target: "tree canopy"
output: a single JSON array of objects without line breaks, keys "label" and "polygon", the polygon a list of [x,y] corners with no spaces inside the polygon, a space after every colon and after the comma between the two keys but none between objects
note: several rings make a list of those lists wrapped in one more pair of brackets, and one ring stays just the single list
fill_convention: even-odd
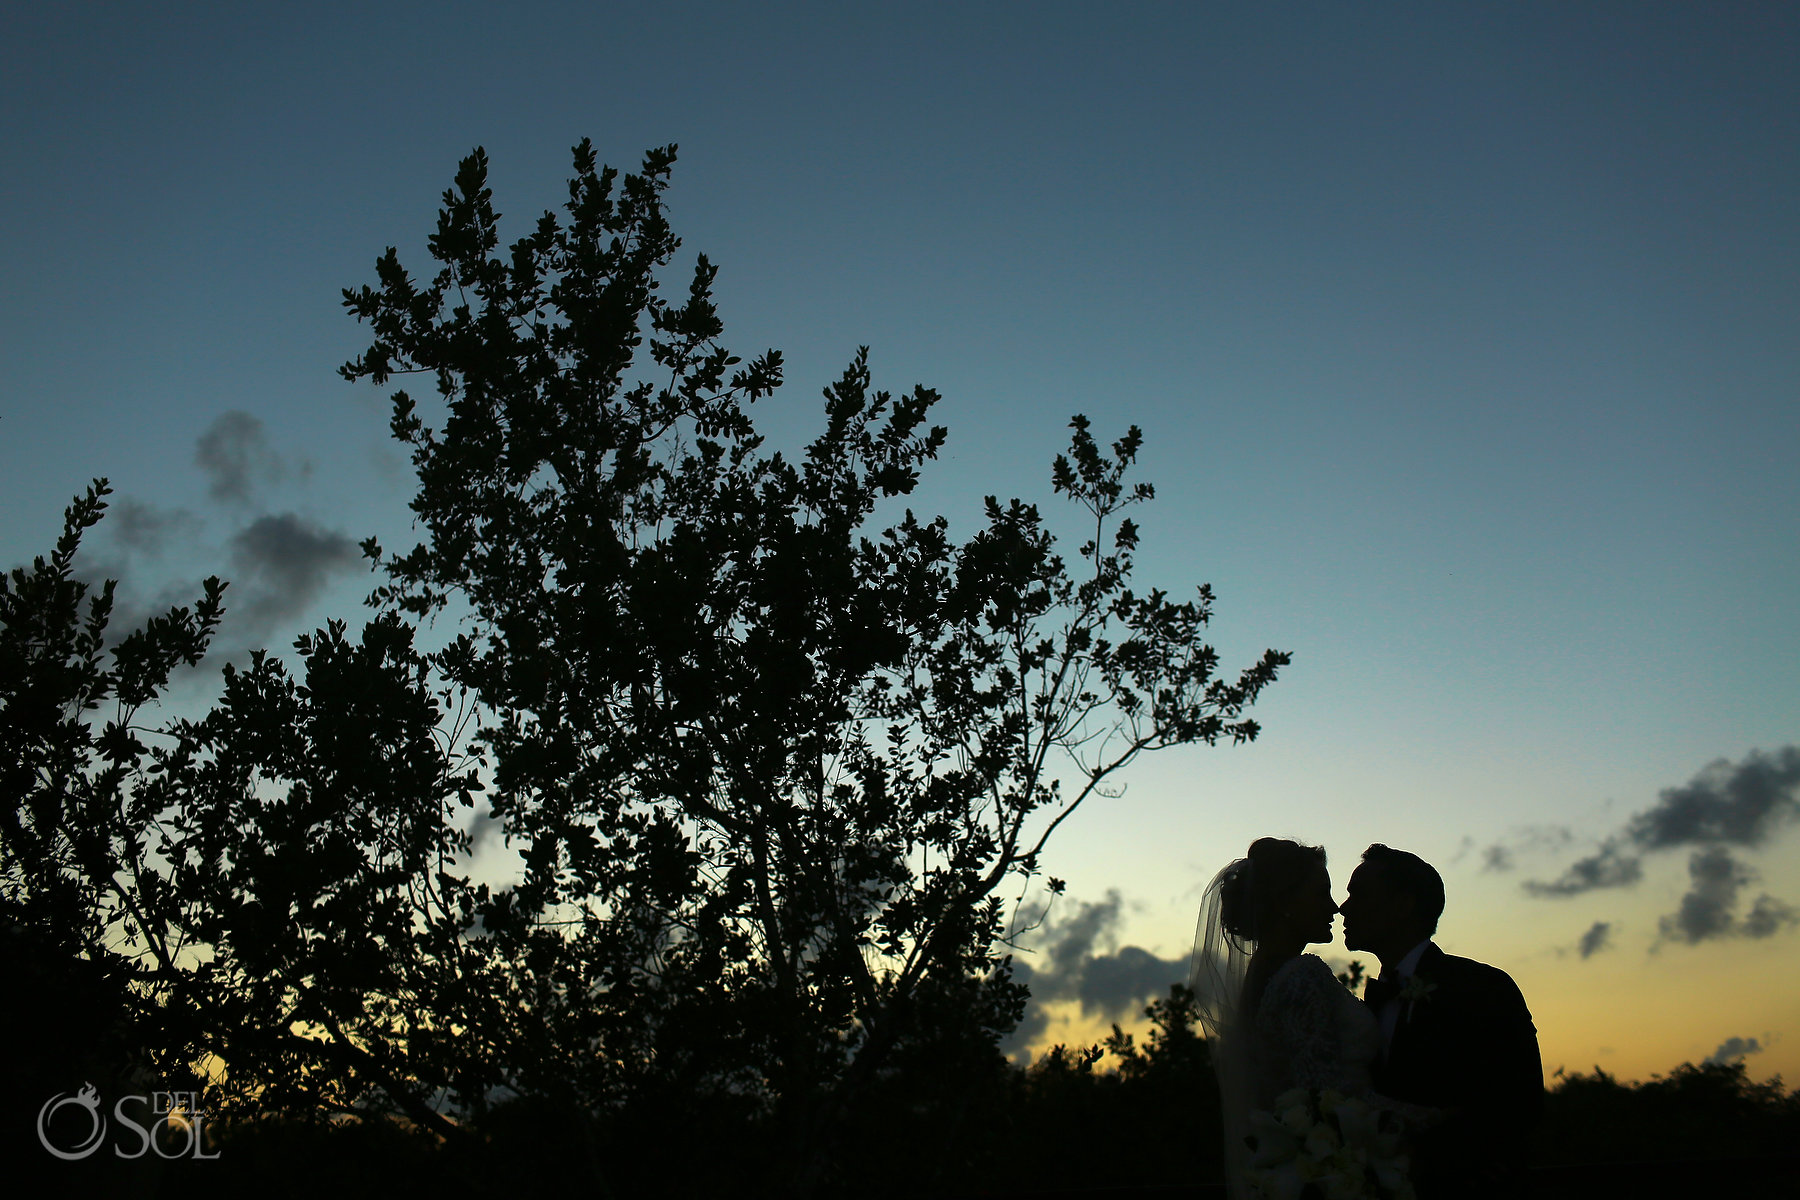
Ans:
[{"label": "tree canopy", "polygon": [[[752,414],[783,382],[778,352],[743,361],[722,344],[710,261],[700,255],[678,303],[660,287],[678,248],[663,207],[675,148],[654,150],[623,179],[581,143],[564,208],[503,249],[482,151],[463,160],[428,244],[435,272],[415,281],[391,247],[344,305],[373,335],[342,375],[386,387],[419,376],[432,392],[391,391],[391,432],[412,450],[418,544],[397,555],[364,543],[381,579],[360,637],[336,621],[298,643],[295,670],[266,654],[225,673],[223,698],[205,718],[168,723],[148,749],[123,720],[93,729],[98,697],[141,706],[179,661],[198,662],[220,615],[223,587],[118,643],[101,669],[108,588],[82,624],[69,563],[81,531],[100,517],[101,489],[76,505],[57,555],[3,592],[9,811],[3,854],[5,918],[71,956],[115,966],[134,997],[131,1017],[172,1062],[210,1057],[224,1094],[296,1112],[399,1110],[451,1137],[520,1096],[587,1114],[732,1112],[772,1132],[785,1187],[807,1191],[830,1178],[860,1111],[892,1076],[997,1060],[996,1038],[1018,1019],[1025,997],[1008,972],[1008,885],[1041,875],[1054,831],[1147,750],[1254,739],[1249,707],[1289,658],[1274,650],[1230,676],[1203,637],[1214,599],[1204,585],[1184,599],[1132,586],[1138,528],[1125,513],[1154,495],[1129,476],[1143,440],[1136,427],[1104,446],[1080,415],[1050,477],[1081,530],[1069,556],[1036,505],[992,498],[968,540],[903,506],[946,441],[931,390],[876,391],[865,347],[825,392],[819,432],[792,455],[766,446]],[[475,882],[466,812],[484,805],[520,863],[507,887]],[[422,650],[419,623],[442,620],[448,635]]]}]

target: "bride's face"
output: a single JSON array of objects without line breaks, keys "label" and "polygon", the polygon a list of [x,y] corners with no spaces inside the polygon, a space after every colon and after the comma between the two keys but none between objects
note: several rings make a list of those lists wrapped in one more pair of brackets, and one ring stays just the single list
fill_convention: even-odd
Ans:
[{"label": "bride's face", "polygon": [[1330,943],[1333,939],[1333,921],[1338,909],[1333,897],[1329,872],[1322,869],[1314,873],[1309,882],[1297,890],[1287,910],[1290,918],[1307,943]]}]

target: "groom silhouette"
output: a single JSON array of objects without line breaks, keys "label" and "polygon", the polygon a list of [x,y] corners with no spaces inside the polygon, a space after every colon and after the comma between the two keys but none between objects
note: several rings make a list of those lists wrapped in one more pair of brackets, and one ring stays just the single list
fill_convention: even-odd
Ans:
[{"label": "groom silhouette", "polygon": [[1534,1024],[1518,987],[1503,970],[1475,961],[1446,954],[1431,941],[1445,902],[1440,873],[1416,855],[1378,844],[1370,846],[1349,882],[1347,899],[1341,906],[1346,947],[1374,953],[1382,964],[1381,977],[1367,981],[1364,998],[1382,1026],[1382,1048],[1373,1073],[1374,1090],[1387,1097],[1441,1111],[1441,1118],[1424,1124],[1413,1137],[1414,1182],[1420,1200],[1448,1197],[1491,1197],[1519,1195],[1526,1139],[1543,1111],[1542,1071]]}]

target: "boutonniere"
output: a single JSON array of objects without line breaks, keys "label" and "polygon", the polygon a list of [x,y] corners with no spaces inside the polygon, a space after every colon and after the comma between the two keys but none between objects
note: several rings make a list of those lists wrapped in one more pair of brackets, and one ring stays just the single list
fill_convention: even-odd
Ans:
[{"label": "boutonniere", "polygon": [[1413,975],[1406,980],[1398,995],[1407,1005],[1406,1015],[1410,1020],[1414,1007],[1418,1004],[1428,1000],[1437,988],[1436,984],[1417,975]]}]

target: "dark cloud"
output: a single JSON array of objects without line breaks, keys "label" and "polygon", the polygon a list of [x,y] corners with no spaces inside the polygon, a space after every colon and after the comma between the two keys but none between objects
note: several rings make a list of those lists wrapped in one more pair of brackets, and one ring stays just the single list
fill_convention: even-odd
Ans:
[{"label": "dark cloud", "polygon": [[1746,1038],[1731,1036],[1721,1043],[1714,1053],[1704,1060],[1705,1065],[1730,1065],[1752,1054],[1761,1052],[1765,1048],[1756,1037]]},{"label": "dark cloud", "polygon": [[1766,893],[1759,896],[1739,927],[1743,935],[1754,938],[1761,938],[1771,936],[1783,929],[1800,923],[1800,910]]},{"label": "dark cloud", "polygon": [[1050,1023],[1044,1007],[1052,1001],[1077,1001],[1083,1014],[1117,1021],[1132,1015],[1151,999],[1166,995],[1171,984],[1187,980],[1188,964],[1183,960],[1164,960],[1135,945],[1115,949],[1115,931],[1120,921],[1123,901],[1116,888],[1097,903],[1076,901],[1068,917],[1046,920],[1036,940],[1040,949],[1036,964],[1027,955],[1014,955],[1014,977],[1029,988],[1032,996],[1022,1020],[1001,1046],[1008,1054],[1022,1051],[1040,1036]]},{"label": "dark cloud", "polygon": [[344,534],[319,527],[292,513],[260,517],[231,538],[232,590],[237,593],[236,614],[254,637],[269,632],[275,625],[301,615],[319,596],[333,576],[354,568],[361,554],[356,543]]},{"label": "dark cloud", "polygon": [[81,606],[84,622],[91,602],[102,594],[105,581],[112,580],[117,584],[102,643],[109,648],[115,647],[131,634],[140,630],[153,618],[165,616],[174,608],[193,609],[205,595],[201,582],[169,582],[153,587],[137,583],[122,561],[93,559],[83,555],[76,563],[75,577],[89,589]]},{"label": "dark cloud", "polygon": [[493,813],[492,804],[483,804],[478,806],[469,828],[471,856],[480,854],[485,847],[491,844],[499,846],[504,844],[504,825]]},{"label": "dark cloud", "polygon": [[1642,876],[1641,860],[1636,856],[1624,853],[1616,840],[1610,839],[1603,843],[1599,851],[1570,865],[1559,878],[1548,882],[1529,880],[1521,885],[1531,895],[1543,897],[1567,897],[1602,888],[1622,886],[1636,883]]},{"label": "dark cloud", "polygon": [[157,556],[172,542],[192,537],[199,530],[201,523],[197,517],[183,509],[164,509],[129,498],[123,498],[109,504],[106,519],[102,527],[116,545],[128,552]]},{"label": "dark cloud", "polygon": [[1490,872],[1502,872],[1511,870],[1515,866],[1513,850],[1502,844],[1492,844],[1483,851],[1483,870]]},{"label": "dark cloud", "polygon": [[1724,847],[1709,847],[1692,853],[1689,862],[1690,886],[1676,912],[1662,918],[1659,927],[1663,940],[1695,943],[1737,933],[1735,916],[1738,894],[1755,876],[1749,867],[1739,862]]},{"label": "dark cloud", "polygon": [[267,443],[262,422],[250,414],[234,409],[223,414],[198,438],[194,461],[209,478],[209,493],[216,500],[242,503],[248,501],[259,482],[274,482],[285,476],[285,467],[280,457]]},{"label": "dark cloud", "polygon": [[1767,938],[1800,923],[1800,910],[1767,893],[1758,896],[1743,919],[1737,918],[1740,892],[1758,877],[1753,868],[1735,858],[1724,846],[1710,846],[1692,853],[1689,863],[1690,885],[1675,913],[1664,916],[1658,924],[1661,941],[1691,943],[1730,937]]},{"label": "dark cloud", "polygon": [[[1542,897],[1567,897],[1602,888],[1629,886],[1642,878],[1641,855],[1685,847],[1761,847],[1783,825],[1800,815],[1800,747],[1790,745],[1768,754],[1753,750],[1737,765],[1721,758],[1705,767],[1688,784],[1663,790],[1654,806],[1629,818],[1621,832],[1605,841],[1598,852],[1573,863],[1555,881],[1527,881],[1521,886],[1530,894]],[[1684,909],[1664,922],[1677,931],[1704,928],[1723,882],[1714,882],[1684,898]],[[1774,922],[1769,931],[1783,927],[1792,911],[1772,898],[1762,920]],[[1733,860],[1725,855],[1706,858],[1709,868]]]},{"label": "dark cloud", "polygon": [[1780,825],[1800,814],[1800,747],[1788,746],[1768,755],[1754,750],[1736,766],[1721,758],[1710,764],[1685,786],[1663,790],[1656,806],[1631,818],[1626,834],[1640,849],[1653,850],[1692,845],[1732,845],[1752,847],[1764,844]]},{"label": "dark cloud", "polygon": [[1599,952],[1610,947],[1613,927],[1611,923],[1597,921],[1579,938],[1578,949],[1580,957],[1585,960]]},{"label": "dark cloud", "polygon": [[1086,962],[1078,992],[1084,1014],[1096,1012],[1110,1020],[1136,1014],[1149,1000],[1167,995],[1171,984],[1185,981],[1188,974],[1187,960],[1164,960],[1136,946],[1124,946],[1114,954],[1093,957]]}]

